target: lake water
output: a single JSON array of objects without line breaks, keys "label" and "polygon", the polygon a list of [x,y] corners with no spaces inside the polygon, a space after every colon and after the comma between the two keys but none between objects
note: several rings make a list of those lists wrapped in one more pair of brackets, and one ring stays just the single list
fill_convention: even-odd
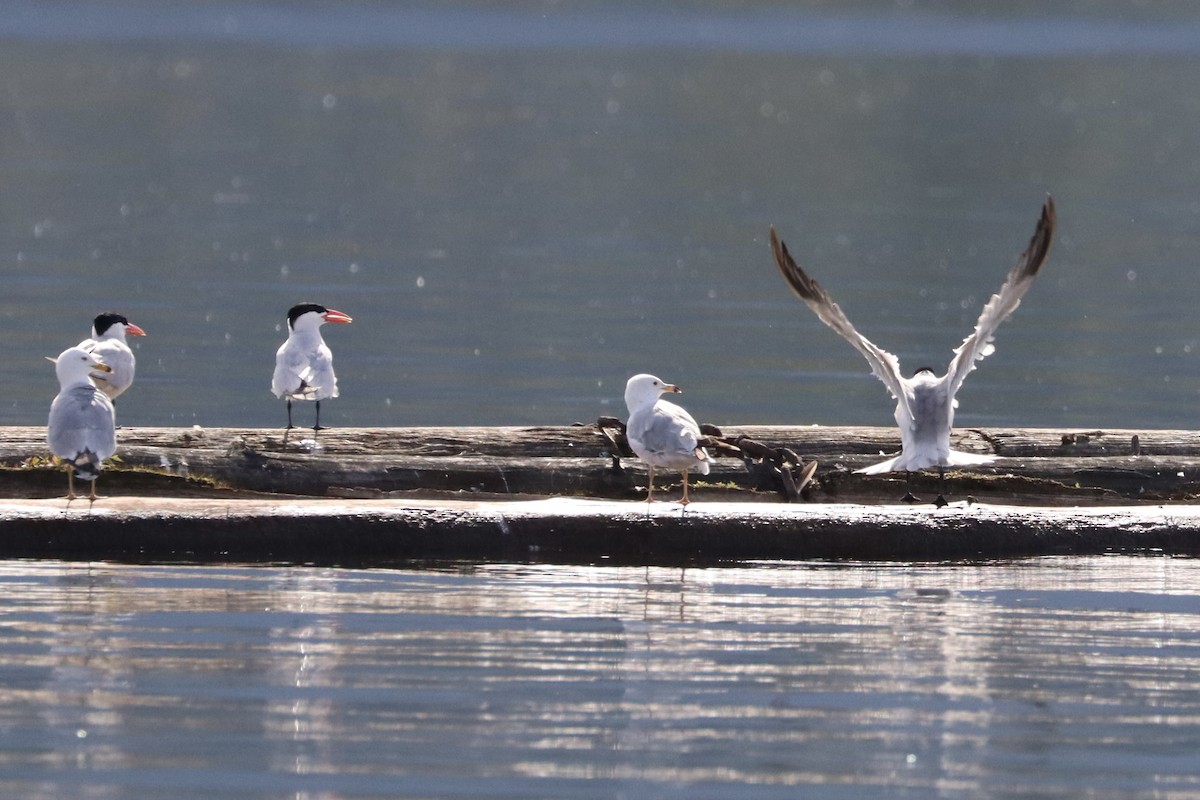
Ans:
[{"label": "lake water", "polygon": [[344,395],[322,409],[329,425],[569,423],[623,411],[622,384],[631,373],[650,370],[685,387],[687,404],[703,422],[891,424],[891,403],[860,357],[786,291],[765,244],[771,223],[868,336],[899,354],[906,367],[944,364],[1029,238],[1044,195],[1054,193],[1061,230],[1046,270],[962,394],[961,425],[1195,427],[1200,209],[1200,105],[1191,89],[1200,59],[1200,10],[1129,2],[972,3],[562,2],[331,3],[203,2],[156,4],[6,2],[0,23],[0,250],[3,272],[0,424],[41,424],[57,385],[43,358],[80,340],[97,310],[120,309],[151,334],[138,342],[139,384],[119,402],[123,424],[279,425],[284,415],[267,386],[287,307],[311,299],[353,314],[356,323],[329,331]]},{"label": "lake water", "polygon": [[1200,561],[1113,557],[952,566],[773,564],[737,569],[634,569],[505,565],[450,567],[420,571],[0,563],[0,795],[35,800],[66,798],[703,798],[1198,798],[1196,757],[1200,744]]}]

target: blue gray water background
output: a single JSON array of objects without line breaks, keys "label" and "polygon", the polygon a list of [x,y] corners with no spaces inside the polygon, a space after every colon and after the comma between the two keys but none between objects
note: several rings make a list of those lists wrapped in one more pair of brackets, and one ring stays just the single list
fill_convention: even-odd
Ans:
[{"label": "blue gray water background", "polygon": [[1197,799],[1196,756],[1200,746],[1200,561],[1113,557],[956,566],[767,564],[738,569],[470,566],[421,571],[294,568],[164,567],[7,562],[0,568],[0,795],[31,800],[138,798],[353,800],[360,798],[971,798]]},{"label": "blue gray water background", "polygon": [[1200,10],[1137,3],[744,2],[269,3],[5,2],[0,17],[0,325],[7,345],[0,359],[0,424],[41,424],[57,385],[43,358],[82,339],[95,312],[116,308],[141,325],[138,385],[117,403],[125,425],[275,425],[284,413],[267,388],[289,305],[311,299],[354,315],[355,324],[329,330],[343,396],[324,405],[323,421],[333,425],[560,424],[623,412],[622,387],[630,373],[649,370],[684,387],[686,404],[702,422],[891,425],[891,403],[860,357],[789,294],[773,267],[765,238],[771,223],[865,333],[900,356],[905,369],[944,364],[1029,238],[1043,197],[1052,191],[1060,209],[1060,231],[1046,270],[961,395],[960,425],[1195,427],[1200,189],[1200,104],[1193,91],[1200,68]]}]

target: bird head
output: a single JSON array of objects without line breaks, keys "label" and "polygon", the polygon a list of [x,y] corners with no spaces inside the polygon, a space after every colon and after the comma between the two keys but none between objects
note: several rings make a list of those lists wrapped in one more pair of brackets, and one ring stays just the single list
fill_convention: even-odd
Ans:
[{"label": "bird head", "polygon": [[654,375],[646,374],[638,374],[628,380],[625,392],[625,398],[627,406],[630,410],[654,403],[663,393],[682,393],[681,389],[675,385],[667,383]]},{"label": "bird head", "polygon": [[292,307],[288,313],[288,324],[290,330],[315,328],[327,322],[347,324],[352,322],[352,318],[343,312],[330,309],[316,303],[301,303]]}]

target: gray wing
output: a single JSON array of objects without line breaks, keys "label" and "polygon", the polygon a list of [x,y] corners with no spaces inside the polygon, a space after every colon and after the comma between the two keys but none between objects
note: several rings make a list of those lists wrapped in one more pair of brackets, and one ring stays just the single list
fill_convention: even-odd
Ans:
[{"label": "gray wing", "polygon": [[893,397],[907,409],[911,398],[901,374],[897,357],[875,345],[857,331],[839,307],[818,283],[804,272],[791,257],[785,244],[779,240],[772,225],[770,232],[770,241],[776,264],[780,272],[795,294],[810,307],[819,319],[845,339],[866,358],[873,374],[883,382]]},{"label": "gray wing", "polygon": [[1008,274],[1005,282],[997,293],[991,297],[984,307],[973,331],[954,352],[955,356],[950,363],[947,373],[947,384],[950,395],[954,396],[968,374],[975,368],[975,364],[994,351],[993,340],[996,329],[1019,305],[1047,257],[1056,223],[1056,214],[1052,197],[1047,196],[1034,233],[1027,247]]},{"label": "gray wing", "polygon": [[72,461],[85,450],[94,453],[102,460],[112,456],[116,450],[115,424],[112,404],[108,397],[91,385],[70,387],[57,395],[52,404],[48,422],[47,441],[53,454]]},{"label": "gray wing", "polygon": [[701,457],[698,453],[700,432],[699,427],[692,417],[682,408],[668,402],[660,400],[646,413],[630,420],[631,429],[630,434],[640,441],[647,451],[656,454]]}]

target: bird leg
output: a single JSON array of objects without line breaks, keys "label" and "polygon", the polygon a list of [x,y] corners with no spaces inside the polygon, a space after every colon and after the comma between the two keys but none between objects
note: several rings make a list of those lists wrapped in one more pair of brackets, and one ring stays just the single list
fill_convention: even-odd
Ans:
[{"label": "bird leg", "polygon": [[96,488],[96,479],[93,479],[90,481],[91,487],[90,493],[88,499],[93,502],[97,499]]},{"label": "bird leg", "polygon": [[648,491],[646,501],[648,503],[652,502],[654,474],[654,468],[652,465],[648,465]]},{"label": "bird leg", "polygon": [[73,485],[74,469],[68,464],[68,493],[66,497],[68,501],[74,500],[76,496]]},{"label": "bird leg", "polygon": [[680,503],[685,506],[690,502],[688,495],[688,471],[685,467],[682,472],[683,478],[683,495]]},{"label": "bird leg", "polygon": [[944,486],[945,482],[944,469],[944,465],[939,465],[939,492],[933,503],[937,508],[941,508],[949,504],[944,497]]},{"label": "bird leg", "polygon": [[911,483],[912,471],[906,471],[906,494],[901,499],[902,502],[910,503],[911,504],[921,502],[919,498],[914,495],[911,490]]},{"label": "bird leg", "polygon": [[323,429],[320,425],[319,421],[320,411],[320,401],[316,400],[316,418],[313,430],[317,432]]},{"label": "bird leg", "polygon": [[288,423],[285,430],[289,430],[293,429],[292,418],[292,401],[290,397],[287,400],[287,411]]}]

